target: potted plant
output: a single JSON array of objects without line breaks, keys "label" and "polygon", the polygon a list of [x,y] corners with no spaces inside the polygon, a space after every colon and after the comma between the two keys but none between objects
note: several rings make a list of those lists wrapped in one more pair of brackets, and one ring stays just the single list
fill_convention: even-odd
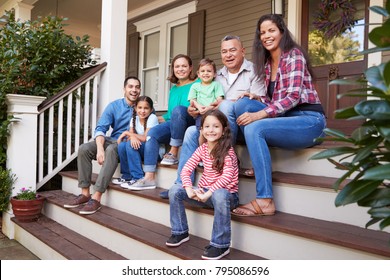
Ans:
[{"label": "potted plant", "polygon": [[45,199],[45,197],[41,196],[34,191],[30,188],[22,188],[19,193],[14,196],[10,200],[13,212],[17,220],[23,222],[30,222],[34,221],[38,219],[41,213]]},{"label": "potted plant", "polygon": [[[337,191],[342,182],[351,177],[350,182],[338,193],[334,205],[339,206],[356,203],[360,206],[369,208],[368,212],[371,216],[371,220],[367,222],[366,227],[379,222],[380,229],[390,226],[390,62],[368,68],[365,72],[365,78],[357,81],[341,80],[332,81],[332,84],[347,84],[360,85],[360,88],[350,91],[346,95],[363,97],[367,98],[354,106],[336,111],[335,116],[341,119],[360,119],[364,122],[350,136],[339,131],[329,128],[324,131],[329,136],[322,140],[341,142],[341,146],[325,150],[313,156],[312,159],[327,159],[339,169],[345,170],[345,174],[335,182],[334,187]],[[382,25],[373,29],[369,34],[369,40],[377,46],[362,53],[369,53],[390,50],[390,1],[387,1],[385,8],[377,6],[369,8],[387,18]],[[340,160],[334,160],[336,156]]]}]

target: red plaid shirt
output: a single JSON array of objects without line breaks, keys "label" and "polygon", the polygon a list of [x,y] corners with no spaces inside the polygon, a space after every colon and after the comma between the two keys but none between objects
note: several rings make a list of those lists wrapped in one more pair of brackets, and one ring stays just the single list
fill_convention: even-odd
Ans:
[{"label": "red plaid shirt", "polygon": [[[316,91],[303,54],[299,49],[294,48],[289,51],[282,53],[280,60],[273,93],[271,101],[268,95],[262,97],[262,102],[268,105],[264,110],[265,110],[269,117],[276,117],[284,113],[298,105],[303,103],[316,104],[321,104],[320,100]],[[271,78],[271,68],[270,61],[268,61],[265,66],[265,79],[266,87],[267,89]]]}]

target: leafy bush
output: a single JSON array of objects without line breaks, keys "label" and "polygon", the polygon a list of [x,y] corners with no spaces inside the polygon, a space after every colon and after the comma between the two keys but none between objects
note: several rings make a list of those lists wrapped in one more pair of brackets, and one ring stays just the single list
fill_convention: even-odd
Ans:
[{"label": "leafy bush", "polygon": [[12,186],[15,180],[15,175],[8,169],[3,169],[0,165],[0,212],[6,211],[8,208],[10,198],[12,194]]},{"label": "leafy bush", "polygon": [[13,12],[6,12],[6,19],[0,19],[3,25],[0,25],[0,166],[5,168],[7,137],[8,139],[8,128],[11,118],[7,113],[6,94],[23,94],[49,97],[57,93],[82,75],[84,67],[88,64],[95,64],[91,59],[91,47],[88,43],[89,39],[88,35],[74,38],[64,33],[65,19],[50,16],[36,20],[23,22],[15,20],[15,16]]},{"label": "leafy bush", "polygon": [[[356,203],[360,206],[369,208],[368,213],[372,216],[366,227],[379,222],[379,227],[383,229],[390,225],[390,62],[368,68],[365,72],[365,79],[356,81],[342,80],[334,80],[332,84],[348,84],[359,85],[360,88],[350,91],[344,95],[363,97],[367,98],[354,106],[336,111],[335,118],[344,119],[361,119],[365,122],[350,135],[331,129],[326,129],[326,134],[330,137],[323,140],[337,141],[347,145],[325,150],[313,156],[312,159],[327,159],[338,168],[347,171],[334,185],[335,189],[339,189],[341,183],[352,176],[351,180],[338,194],[334,203],[338,206]],[[375,6],[369,9],[388,18],[381,26],[373,29],[369,35],[369,40],[377,46],[372,49],[363,52],[368,53],[390,50],[390,1],[387,1],[386,8]],[[341,157],[337,162],[333,157]]]}]

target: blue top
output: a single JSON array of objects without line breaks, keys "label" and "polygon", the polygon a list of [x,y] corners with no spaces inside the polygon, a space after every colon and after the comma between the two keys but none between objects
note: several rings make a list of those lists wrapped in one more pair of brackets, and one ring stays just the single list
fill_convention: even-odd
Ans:
[{"label": "blue top", "polygon": [[112,130],[109,138],[117,139],[124,131],[129,130],[129,124],[133,113],[133,109],[125,100],[124,98],[113,101],[108,104],[100,118],[95,129],[94,134],[94,140],[98,136],[105,136],[111,126]]}]

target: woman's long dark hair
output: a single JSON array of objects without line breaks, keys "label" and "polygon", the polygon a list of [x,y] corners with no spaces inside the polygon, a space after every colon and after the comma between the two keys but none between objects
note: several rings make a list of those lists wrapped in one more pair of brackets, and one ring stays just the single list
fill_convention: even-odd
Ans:
[{"label": "woman's long dark hair", "polygon": [[260,27],[263,22],[268,20],[274,23],[278,28],[282,34],[282,37],[280,43],[280,47],[282,52],[289,51],[294,48],[299,49],[303,54],[305,58],[310,74],[313,76],[308,56],[305,50],[303,50],[301,46],[295,42],[283,19],[280,15],[274,14],[268,14],[260,17],[257,23],[253,46],[252,55],[252,60],[254,64],[255,68],[256,74],[260,77],[264,75],[265,65],[270,57],[270,52],[266,49],[264,47],[260,39]]},{"label": "woman's long dark hair", "polygon": [[232,139],[230,127],[226,116],[222,112],[218,110],[211,110],[207,112],[202,116],[201,123],[202,128],[205,120],[209,116],[213,116],[217,118],[221,123],[223,128],[223,132],[221,137],[218,142],[212,150],[210,154],[214,160],[212,165],[213,169],[220,173],[222,173],[224,165],[224,159],[229,154],[229,150],[232,146]]},{"label": "woman's long dark hair", "polygon": [[[176,84],[177,84],[178,80],[174,73],[174,65],[177,59],[178,60],[180,58],[185,58],[188,62],[188,63],[191,68],[193,65],[192,59],[187,55],[183,54],[177,54],[172,60],[170,68],[170,73],[168,79],[171,83]],[[189,76],[190,81],[191,80],[195,80],[197,77],[198,76],[194,73],[193,68]]]},{"label": "woman's long dark hair", "polygon": [[[132,123],[134,131],[134,133],[137,133],[136,128],[136,118],[137,114],[136,110],[137,104],[141,101],[146,101],[149,105],[151,109],[151,114],[153,111],[153,100],[148,96],[139,96],[137,99],[133,108]],[[147,123],[148,117],[147,117],[144,124],[144,132],[146,131],[147,127]]]}]

